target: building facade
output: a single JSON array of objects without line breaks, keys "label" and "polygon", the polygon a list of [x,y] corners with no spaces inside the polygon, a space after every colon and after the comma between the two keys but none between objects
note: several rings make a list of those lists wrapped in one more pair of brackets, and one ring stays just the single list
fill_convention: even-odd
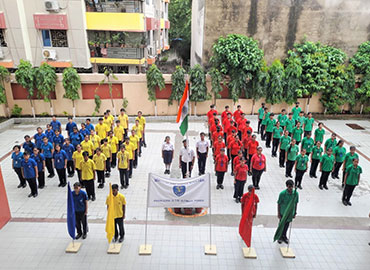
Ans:
[{"label": "building facade", "polygon": [[10,68],[16,68],[21,59],[30,61],[35,67],[45,62],[58,68],[73,66],[83,71],[89,69],[102,72],[105,66],[112,68],[114,72],[138,73],[149,64],[154,63],[157,56],[163,51],[169,49],[168,30],[170,26],[168,19],[168,8],[169,0],[47,0],[10,0],[0,2],[0,65]]}]

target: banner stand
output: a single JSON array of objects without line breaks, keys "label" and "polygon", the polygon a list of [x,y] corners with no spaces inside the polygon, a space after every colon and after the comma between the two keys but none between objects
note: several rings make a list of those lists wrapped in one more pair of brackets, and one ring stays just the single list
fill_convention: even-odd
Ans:
[{"label": "banner stand", "polygon": [[[212,210],[211,201],[211,181],[209,181],[209,220],[210,224],[209,228],[210,234],[210,243],[209,245],[205,245],[204,250],[205,255],[217,255],[217,250],[216,245],[213,245],[212,242],[212,213],[211,208]],[[210,176],[209,174],[209,178],[210,180]]]},{"label": "banner stand", "polygon": [[251,247],[247,248],[249,247],[244,248],[242,249],[243,251],[244,258],[255,259],[257,259],[257,255],[255,249]]},{"label": "banner stand", "polygon": [[280,247],[280,251],[282,255],[283,258],[295,258],[295,255],[292,249],[290,248],[289,247],[291,238],[291,234],[293,221],[292,219],[290,226],[289,233],[289,241],[287,247]]},{"label": "banner stand", "polygon": [[75,242],[73,239],[72,241],[67,247],[65,251],[67,253],[76,253],[78,252],[80,248],[82,243],[80,242]]},{"label": "banner stand", "polygon": [[122,246],[122,244],[120,243],[116,244],[118,243],[110,243],[107,251],[107,254],[119,254]]},{"label": "banner stand", "polygon": [[144,245],[140,245],[139,250],[139,255],[151,255],[152,251],[152,245],[148,245],[147,242],[147,235],[148,217],[148,209],[149,193],[148,195],[149,188],[149,184],[151,175],[149,172],[148,176],[147,193],[147,198],[146,213],[145,230],[145,241]]}]

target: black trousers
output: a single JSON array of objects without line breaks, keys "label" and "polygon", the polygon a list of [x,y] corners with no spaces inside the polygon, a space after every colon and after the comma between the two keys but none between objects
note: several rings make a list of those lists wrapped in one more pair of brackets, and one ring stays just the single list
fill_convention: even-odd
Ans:
[{"label": "black trousers", "polygon": [[279,160],[279,164],[282,168],[284,165],[286,153],[286,150],[280,149]]},{"label": "black trousers", "polygon": [[284,173],[288,176],[290,176],[292,174],[292,170],[295,163],[295,161],[293,161],[287,160],[286,163],[286,173]]},{"label": "black trousers", "polygon": [[284,226],[284,228],[282,234],[281,239],[285,239],[283,238],[287,239],[287,235],[286,235],[289,228],[290,222],[286,222]]},{"label": "black trousers", "polygon": [[198,157],[199,155],[198,161],[198,165],[199,173],[201,174],[205,174],[206,161],[207,157],[207,153],[202,153],[198,152]]},{"label": "black trousers", "polygon": [[36,180],[36,178],[26,178],[26,182],[27,181],[31,191],[32,196],[33,195],[37,195],[38,193],[37,185]]},{"label": "black trousers", "polygon": [[234,170],[234,159],[238,156],[236,155],[232,155],[231,153],[231,169],[232,169],[231,171],[233,174]]},{"label": "black trousers", "polygon": [[280,139],[278,138],[273,138],[272,151],[272,155],[275,156],[277,155],[278,145],[279,147]]},{"label": "black trousers", "polygon": [[261,139],[264,140],[265,140],[265,134],[266,136],[265,131],[266,125],[261,124]]},{"label": "black trousers", "polygon": [[227,154],[229,161],[231,158],[231,149],[229,148],[227,148]]},{"label": "black trousers", "polygon": [[123,238],[125,234],[124,228],[124,224],[123,217],[119,218],[115,218],[115,237],[114,235],[115,239],[117,239],[119,234],[120,238]]},{"label": "black trousers", "polygon": [[295,186],[301,186],[303,175],[304,177],[305,170],[301,170],[297,169],[296,171],[295,180]]},{"label": "black trousers", "polygon": [[353,193],[354,189],[355,189],[356,185],[345,185],[345,187],[343,193],[342,201],[346,201],[349,202]]},{"label": "black trousers", "polygon": [[106,172],[109,173],[111,172],[111,163],[110,158],[107,158],[106,161]]},{"label": "black trousers", "polygon": [[45,164],[47,168],[49,174],[53,176],[54,175],[55,175],[52,163],[52,158],[45,158]]},{"label": "black trousers", "polygon": [[217,180],[217,185],[221,185],[223,184],[225,172],[217,171],[216,170]]},{"label": "black trousers", "polygon": [[97,174],[97,180],[99,184],[104,184],[105,182],[105,175],[103,170],[96,170]]},{"label": "black trousers", "polygon": [[[186,178],[187,168],[187,163],[182,161],[181,160],[181,165],[182,177],[185,178]],[[192,164],[192,162],[190,162],[189,161],[188,166],[189,177],[191,177],[191,173],[192,169],[191,170]]]},{"label": "black trousers", "polygon": [[133,177],[132,176],[133,168],[133,159],[130,159],[129,162],[129,172],[128,170],[129,178]]},{"label": "black trousers", "polygon": [[266,137],[265,135],[266,140],[266,144],[265,142],[266,147],[270,147],[271,146],[272,132],[266,132]]},{"label": "black trousers", "polygon": [[87,194],[89,199],[95,197],[95,189],[94,182],[91,178],[91,180],[83,180],[83,183],[86,189]]},{"label": "black trousers", "polygon": [[119,169],[120,180],[121,186],[128,186],[129,184],[129,176],[128,169]]},{"label": "black trousers", "polygon": [[321,178],[320,176],[319,186],[326,186],[327,184],[328,178],[330,174],[330,170],[329,172],[322,171]]},{"label": "black trousers", "polygon": [[134,152],[134,156],[133,163],[134,168],[136,168],[138,164],[138,150],[137,148]]},{"label": "black trousers", "polygon": [[77,234],[86,234],[87,232],[87,215],[86,217],[85,212],[75,212],[75,218],[76,224]]},{"label": "black trousers", "polygon": [[21,185],[24,186],[22,185],[26,185],[26,181],[22,175],[22,173],[21,168],[14,168],[14,170],[18,177]]},{"label": "black trousers", "polygon": [[263,119],[258,119],[258,125],[257,132],[259,135],[261,126],[262,120]]},{"label": "black trousers", "polygon": [[344,185],[345,176],[346,172],[346,168],[343,172],[342,177],[342,184]]},{"label": "black trousers", "polygon": [[312,177],[316,177],[316,174],[318,166],[320,162],[320,160],[318,159],[312,159],[312,161],[310,169],[310,176]]},{"label": "black trousers", "polygon": [[68,160],[67,163],[67,171],[68,175],[73,175],[74,173],[75,167],[74,169],[74,164],[73,160]]},{"label": "black trousers", "polygon": [[248,168],[250,168],[251,160],[253,155],[250,155],[249,153],[249,158],[247,160],[247,164]]},{"label": "black trousers", "polygon": [[117,161],[117,153],[112,153],[111,167],[114,168],[116,167]]},{"label": "black trousers", "polygon": [[143,142],[143,138],[140,138],[139,144],[140,146],[138,150],[138,155],[141,156],[143,144],[145,144]]},{"label": "black trousers", "polygon": [[43,171],[39,171],[38,174],[38,185],[39,189],[41,186],[41,188],[45,186],[45,172]]},{"label": "black trousers", "polygon": [[334,167],[334,169],[332,173],[332,177],[339,177],[339,171],[343,163],[344,162],[335,162]]},{"label": "black trousers", "polygon": [[76,169],[77,173],[78,179],[81,185],[83,186],[83,183],[81,177],[81,170],[80,169]]},{"label": "black trousers", "polygon": [[252,168],[252,176],[253,186],[255,187],[259,187],[259,184],[263,170],[259,170]]},{"label": "black trousers", "polygon": [[60,184],[66,184],[66,169],[64,168],[62,169],[56,169],[58,176]]},{"label": "black trousers", "polygon": [[240,198],[239,199],[243,196],[244,192],[244,186],[246,182],[245,180],[243,181],[237,180],[235,181],[234,190],[234,196],[232,197],[236,198]]}]

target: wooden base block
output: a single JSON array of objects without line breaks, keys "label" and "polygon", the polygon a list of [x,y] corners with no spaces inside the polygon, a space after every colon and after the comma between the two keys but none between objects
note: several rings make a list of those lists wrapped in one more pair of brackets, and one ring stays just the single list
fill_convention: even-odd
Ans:
[{"label": "wooden base block", "polygon": [[217,252],[216,245],[205,245],[205,247],[204,251],[206,255],[217,255]]},{"label": "wooden base block", "polygon": [[145,245],[140,245],[139,250],[139,255],[151,255],[152,251],[152,245],[150,245],[146,244],[148,245],[143,244]]},{"label": "wooden base block", "polygon": [[112,244],[113,243],[109,244],[109,247],[107,251],[108,254],[119,254],[121,249],[122,244],[120,243],[114,243]]},{"label": "wooden base block", "polygon": [[256,259],[257,257],[257,256],[256,252],[254,248],[250,248],[246,247],[247,248],[243,248],[243,254],[245,258],[247,258]]},{"label": "wooden base block", "polygon": [[65,251],[67,253],[76,253],[78,252],[80,248],[82,243],[80,242],[71,242],[67,247]]},{"label": "wooden base block", "polygon": [[285,258],[295,258],[295,255],[292,249],[290,248],[284,247],[280,247],[280,251],[284,259]]}]

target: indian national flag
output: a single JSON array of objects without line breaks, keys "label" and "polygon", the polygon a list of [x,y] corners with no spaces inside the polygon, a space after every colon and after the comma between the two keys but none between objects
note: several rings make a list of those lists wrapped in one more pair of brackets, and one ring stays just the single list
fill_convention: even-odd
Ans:
[{"label": "indian national flag", "polygon": [[186,81],[186,84],[184,92],[181,100],[177,117],[176,122],[180,124],[179,126],[181,134],[184,136],[186,133],[188,129],[188,121],[189,101],[189,92],[188,81]]}]

